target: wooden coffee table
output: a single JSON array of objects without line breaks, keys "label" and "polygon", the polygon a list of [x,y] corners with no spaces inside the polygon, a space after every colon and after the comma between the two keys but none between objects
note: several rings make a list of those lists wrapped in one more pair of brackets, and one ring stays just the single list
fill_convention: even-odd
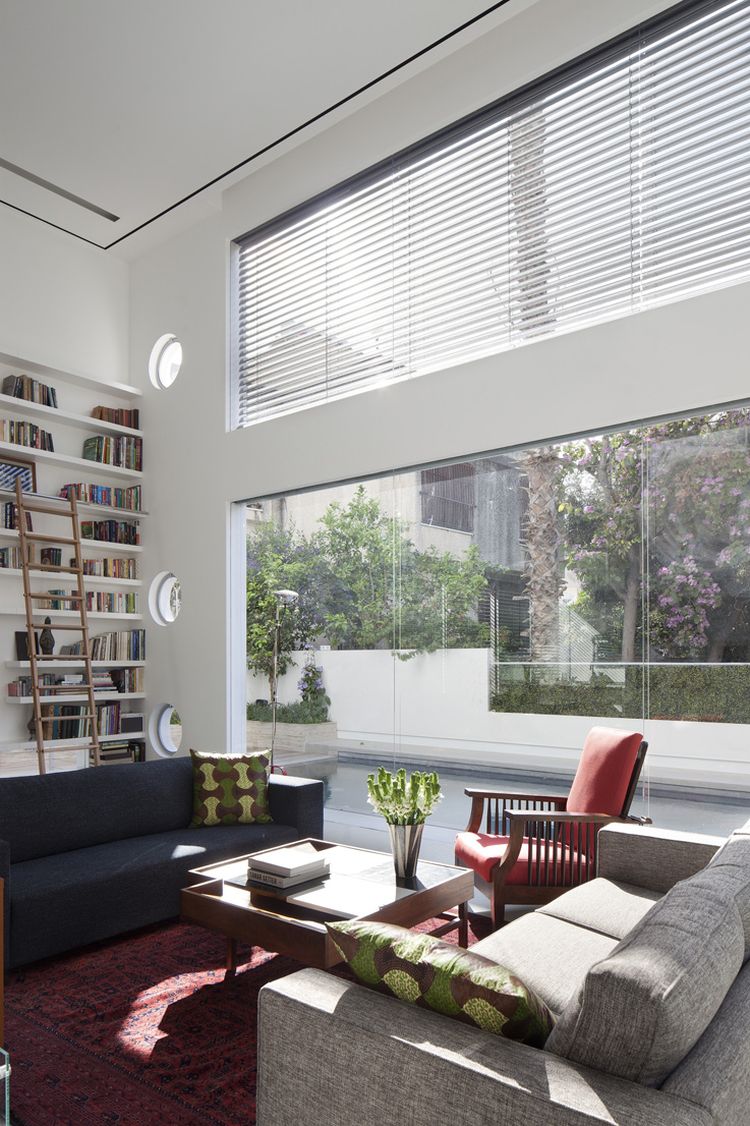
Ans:
[{"label": "wooden coffee table", "polygon": [[324,920],[362,918],[411,927],[457,907],[457,916],[432,932],[439,935],[458,926],[460,945],[467,946],[467,902],[473,894],[473,874],[467,869],[420,860],[414,880],[396,882],[391,854],[313,840],[314,847],[324,853],[331,864],[328,878],[283,891],[255,887],[246,881],[248,855],[192,870],[198,883],[181,891],[181,913],[184,920],[224,934],[227,938],[227,972],[236,970],[238,941],[290,956],[304,964],[325,970],[342,960],[325,927]]}]

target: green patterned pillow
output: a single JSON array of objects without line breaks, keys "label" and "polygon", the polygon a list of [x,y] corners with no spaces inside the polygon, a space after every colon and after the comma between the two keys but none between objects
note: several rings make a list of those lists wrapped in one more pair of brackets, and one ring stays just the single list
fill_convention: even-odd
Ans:
[{"label": "green patterned pillow", "polygon": [[191,750],[194,791],[193,817],[189,827],[197,827],[271,822],[268,794],[269,760],[267,755],[228,756],[205,754]]},{"label": "green patterned pillow", "polygon": [[507,970],[489,959],[426,934],[383,923],[353,920],[326,924],[331,939],[359,979],[369,987],[502,1036],[538,1047],[543,1046],[554,1024],[554,1017],[539,997]]}]

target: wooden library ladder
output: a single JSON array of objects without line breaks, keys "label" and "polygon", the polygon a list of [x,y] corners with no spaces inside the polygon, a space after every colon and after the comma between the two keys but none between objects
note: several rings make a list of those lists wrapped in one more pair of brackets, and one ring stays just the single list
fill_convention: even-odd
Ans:
[{"label": "wooden library ladder", "polygon": [[[95,699],[82,560],[80,526],[76,498],[72,491],[68,498],[43,497],[22,492],[20,479],[16,480],[16,502],[32,690],[34,723],[40,775],[46,773],[45,751],[87,749],[95,766],[100,765],[98,721]],[[37,653],[36,637],[44,628],[44,624],[35,621],[34,601],[52,598],[70,603],[80,614],[80,624],[56,624],[54,629],[81,632],[81,651],[74,659],[81,658],[84,668],[84,682],[73,685],[55,685],[51,692],[45,691],[48,686],[39,683],[40,665],[44,668],[47,662],[71,662],[71,656]],[[68,718],[88,723],[89,735],[78,742],[65,741],[64,746],[45,746],[45,742],[55,742],[45,738],[45,726],[52,725],[55,719],[64,721],[64,717],[54,715],[54,705],[42,704],[40,697],[44,695],[59,696],[62,703],[67,692],[87,695],[89,710]],[[36,592],[31,589],[31,570],[76,575],[77,592],[51,595],[47,592]],[[29,548],[36,542],[70,547],[74,549],[74,565],[67,566],[29,561]],[[72,536],[60,536],[35,532],[27,527],[27,516],[38,513],[71,520]]]}]

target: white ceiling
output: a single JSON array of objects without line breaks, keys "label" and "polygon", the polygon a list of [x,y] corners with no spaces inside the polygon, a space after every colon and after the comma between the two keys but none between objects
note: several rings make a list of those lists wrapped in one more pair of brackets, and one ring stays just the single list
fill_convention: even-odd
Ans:
[{"label": "white ceiling", "polygon": [[[243,161],[484,12],[482,19],[449,41],[456,48],[509,13],[489,0],[6,0],[0,4],[0,161],[18,167],[118,217],[114,222],[0,166],[0,200],[106,248]],[[430,57],[413,62],[398,73],[405,80]],[[526,6],[529,0],[515,0],[511,7]]]}]

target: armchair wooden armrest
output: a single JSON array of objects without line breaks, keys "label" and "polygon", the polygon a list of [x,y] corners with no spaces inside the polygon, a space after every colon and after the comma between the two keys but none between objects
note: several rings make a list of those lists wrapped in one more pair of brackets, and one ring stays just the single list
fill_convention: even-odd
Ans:
[{"label": "armchair wooden armrest", "polygon": [[469,819],[465,832],[479,832],[483,818],[485,822],[484,831],[489,834],[504,834],[505,813],[510,809],[543,813],[564,809],[566,802],[566,796],[466,788],[464,793],[472,799]]},{"label": "armchair wooden armrest", "polygon": [[[494,880],[501,882],[518,861],[524,841],[528,841],[529,884],[551,883],[573,884],[574,869],[577,875],[576,882],[580,882],[584,865],[596,865],[596,839],[599,827],[615,822],[622,823],[625,819],[618,816],[599,813],[576,813],[564,811],[545,811],[541,813],[525,810],[505,810],[505,817],[510,827],[508,846],[494,873]],[[551,837],[546,830],[548,824],[553,828]],[[571,826],[569,834],[565,835],[564,826]],[[564,877],[567,868],[569,879]],[[557,830],[558,825],[562,827],[562,831]]]}]

